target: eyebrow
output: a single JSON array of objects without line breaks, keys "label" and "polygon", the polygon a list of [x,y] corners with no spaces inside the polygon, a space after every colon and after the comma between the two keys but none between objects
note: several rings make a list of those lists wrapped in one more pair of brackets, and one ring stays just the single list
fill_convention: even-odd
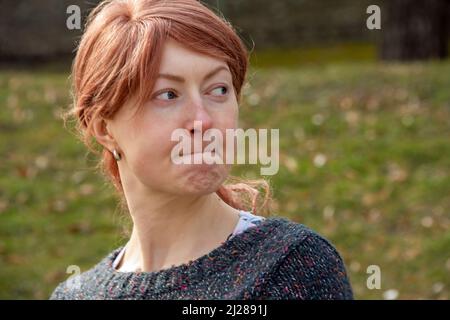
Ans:
[{"label": "eyebrow", "polygon": [[[182,77],[176,75],[163,73],[158,75],[158,78],[164,78],[175,81],[183,83],[185,82],[185,79]],[[211,71],[204,77],[204,81],[205,81],[211,78],[219,72],[223,70],[228,71],[230,70],[227,67],[223,66],[219,66]]]}]

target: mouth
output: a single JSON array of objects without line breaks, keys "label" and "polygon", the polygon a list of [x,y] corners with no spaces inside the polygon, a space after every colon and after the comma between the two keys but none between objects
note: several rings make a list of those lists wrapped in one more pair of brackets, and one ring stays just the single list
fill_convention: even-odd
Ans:
[{"label": "mouth", "polygon": [[222,157],[221,157],[219,152],[211,151],[202,151],[204,152],[184,153],[178,153],[180,154],[179,158],[181,161],[181,163],[186,164],[209,164],[207,165],[216,164],[222,164]]},{"label": "mouth", "polygon": [[181,157],[186,156],[190,156],[198,154],[209,154],[213,156],[217,155],[216,154],[215,150],[213,151],[205,151],[190,153],[184,154],[181,149],[179,153],[180,158]]}]

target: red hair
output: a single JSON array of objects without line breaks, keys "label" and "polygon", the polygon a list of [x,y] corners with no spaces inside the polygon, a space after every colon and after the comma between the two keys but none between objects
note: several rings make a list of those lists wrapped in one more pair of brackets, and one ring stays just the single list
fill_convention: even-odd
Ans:
[{"label": "red hair", "polygon": [[[79,132],[83,141],[93,152],[91,141],[93,137],[92,120],[96,118],[111,119],[127,100],[133,98],[139,106],[149,99],[160,65],[163,46],[166,39],[171,38],[192,50],[225,61],[230,69],[237,99],[239,103],[248,65],[248,52],[245,46],[231,25],[197,0],[108,0],[100,3],[89,15],[72,67],[73,94],[74,102],[69,114],[76,116]],[[231,177],[230,179],[240,182],[236,184],[223,184],[216,192],[225,202],[237,209],[250,210],[254,213],[262,211],[268,212],[268,200],[270,200],[270,188],[265,180],[246,181]],[[109,150],[104,147],[99,165],[105,175],[110,178],[123,199],[123,190],[117,164]],[[260,209],[257,209],[257,200],[260,194],[259,187],[264,189],[265,197]]]}]

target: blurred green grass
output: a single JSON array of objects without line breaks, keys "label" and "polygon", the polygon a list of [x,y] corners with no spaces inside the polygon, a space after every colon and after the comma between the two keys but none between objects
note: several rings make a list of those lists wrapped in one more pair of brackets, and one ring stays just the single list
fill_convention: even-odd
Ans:
[{"label": "blurred green grass", "polygon": [[285,68],[308,65],[349,62],[353,61],[364,62],[373,62],[376,58],[376,50],[372,44],[360,43],[334,43],[324,44],[320,46],[307,46],[302,48],[280,47],[268,49],[261,51],[252,52],[251,57],[251,65],[260,68],[265,68],[280,67]]},{"label": "blurred green grass", "polygon": [[[376,62],[373,47],[361,45],[348,45],[329,48],[274,50],[254,54],[241,106],[241,127],[280,128],[280,169],[277,175],[269,177],[275,193],[275,212],[311,227],[332,241],[344,258],[357,299],[383,299],[387,293],[397,292],[400,299],[448,299],[450,294],[450,200],[449,193],[450,143],[450,61],[404,64],[384,64]],[[123,220],[110,187],[93,170],[95,159],[64,127],[58,115],[70,103],[68,71],[46,66],[39,68],[3,69],[0,73],[0,280],[0,299],[47,299],[57,283],[69,277],[65,272],[69,265],[77,265],[85,272],[109,252],[126,241],[121,232]],[[379,265],[382,273],[382,290],[369,290],[366,286],[368,265]],[[235,166],[233,174],[248,177],[258,177],[259,166]]]}]

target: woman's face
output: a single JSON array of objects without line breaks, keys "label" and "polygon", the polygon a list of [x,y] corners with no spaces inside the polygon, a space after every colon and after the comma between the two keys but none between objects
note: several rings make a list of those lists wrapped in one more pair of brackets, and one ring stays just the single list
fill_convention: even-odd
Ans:
[{"label": "woman's face", "polygon": [[[112,120],[108,120],[108,131],[113,137],[122,155],[122,160],[118,162],[122,183],[140,184],[152,190],[166,193],[203,195],[216,191],[227,177],[231,165],[221,164],[175,164],[171,157],[172,150],[179,142],[170,140],[175,129],[186,129],[193,139],[194,133],[194,121],[201,121],[202,136],[210,127],[221,131],[225,143],[226,129],[236,129],[238,118],[238,105],[229,68],[225,62],[190,50],[169,39],[165,44],[158,78],[152,92],[150,100],[136,114],[134,106],[128,104],[121,108]],[[203,149],[211,142],[203,141]]]}]

